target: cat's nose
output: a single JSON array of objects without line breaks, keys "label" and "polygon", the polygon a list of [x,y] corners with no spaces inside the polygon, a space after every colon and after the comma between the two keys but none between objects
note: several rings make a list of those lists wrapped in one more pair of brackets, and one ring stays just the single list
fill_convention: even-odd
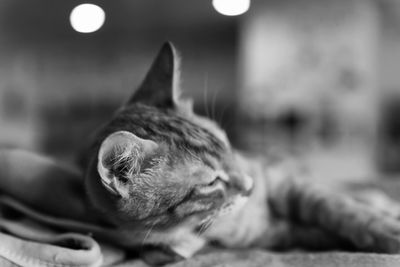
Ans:
[{"label": "cat's nose", "polygon": [[244,195],[250,195],[254,187],[254,182],[253,178],[247,175],[244,175],[243,177],[243,181]]},{"label": "cat's nose", "polygon": [[253,178],[245,174],[236,177],[233,179],[232,180],[234,187],[242,193],[242,195],[246,196],[250,195],[254,187],[254,183]]},{"label": "cat's nose", "polygon": [[248,175],[244,175],[243,181],[245,190],[248,191],[252,190],[254,186],[254,182],[253,178]]}]

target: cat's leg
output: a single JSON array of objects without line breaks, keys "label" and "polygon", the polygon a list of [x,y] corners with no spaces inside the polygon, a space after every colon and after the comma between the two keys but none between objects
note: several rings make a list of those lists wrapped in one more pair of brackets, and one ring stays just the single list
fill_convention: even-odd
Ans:
[{"label": "cat's leg", "polygon": [[141,258],[143,258],[148,263],[152,265],[161,265],[189,258],[200,251],[206,246],[206,240],[197,234],[193,232],[188,228],[178,227],[177,229],[171,230],[168,232],[154,232],[146,238],[146,245],[144,245],[140,251]]},{"label": "cat's leg", "polygon": [[400,219],[400,203],[387,195],[379,189],[374,189],[370,188],[370,189],[359,190],[355,192],[349,192],[355,200],[376,210],[376,211],[380,211],[383,215],[390,216],[397,219]]},{"label": "cat's leg", "polygon": [[171,247],[167,246],[157,245],[159,246],[146,246],[141,249],[140,254],[140,258],[141,258],[148,264],[152,266],[158,266],[183,260],[186,259],[174,251]]},{"label": "cat's leg", "polygon": [[319,251],[334,250],[339,248],[349,250],[353,250],[354,246],[347,240],[335,234],[324,229],[313,226],[306,226],[298,224],[291,223],[288,228],[288,232],[280,238],[275,249],[288,249],[299,248],[304,249],[310,251]]},{"label": "cat's leg", "polygon": [[271,222],[267,231],[262,234],[254,243],[255,246],[277,251],[285,251],[295,249],[301,249],[309,251],[319,251],[334,250],[340,248],[348,250],[354,250],[354,246],[344,238],[323,229],[319,227],[302,225],[283,218],[279,218]]},{"label": "cat's leg", "polygon": [[400,253],[400,222],[389,216],[385,216],[382,212],[370,208],[366,205],[360,203],[345,195],[339,194],[322,187],[318,187],[308,183],[304,183],[288,177],[285,179],[276,180],[270,183],[269,194],[269,205],[276,216],[296,223],[303,226],[319,228],[333,235],[336,235],[351,242],[357,250],[391,253]]}]

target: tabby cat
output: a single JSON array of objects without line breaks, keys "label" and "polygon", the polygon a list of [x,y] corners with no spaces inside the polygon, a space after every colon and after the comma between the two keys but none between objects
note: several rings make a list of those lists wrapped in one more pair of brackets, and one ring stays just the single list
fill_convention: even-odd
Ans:
[{"label": "tabby cat", "polygon": [[231,146],[223,130],[215,122],[193,113],[191,102],[179,98],[179,62],[173,45],[167,42],[160,51],[143,82],[130,99],[117,111],[109,122],[99,130],[87,157],[85,183],[89,203],[98,218],[125,234],[118,243],[129,248],[138,249],[146,260],[156,264],[189,257],[212,245],[234,248],[253,247],[276,249],[303,248],[308,249],[343,249],[389,253],[400,253],[400,223],[391,214],[372,209],[367,205],[331,191],[303,181],[285,167],[267,160],[252,159],[242,155]]}]

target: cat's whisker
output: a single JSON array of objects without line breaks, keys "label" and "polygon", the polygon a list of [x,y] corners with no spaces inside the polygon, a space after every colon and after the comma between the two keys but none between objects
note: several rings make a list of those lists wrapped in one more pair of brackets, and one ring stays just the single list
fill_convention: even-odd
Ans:
[{"label": "cat's whisker", "polygon": [[200,236],[202,232],[202,230],[204,226],[207,222],[209,219],[210,218],[207,218],[201,222],[200,227],[197,231],[197,235]]},{"label": "cat's whisker", "polygon": [[216,116],[215,111],[216,111],[215,107],[216,109],[216,102],[219,91],[220,90],[217,90],[214,95],[212,100],[211,111],[211,117],[212,115],[211,119],[215,120]]},{"label": "cat's whisker", "polygon": [[211,117],[210,116],[208,108],[208,73],[205,74],[204,83],[204,92],[203,96],[204,96],[203,102],[204,108],[204,112],[205,112],[207,117]]},{"label": "cat's whisker", "polygon": [[212,225],[213,221],[211,217],[207,219],[206,219],[204,223],[201,226],[197,233],[199,237],[201,235]]},{"label": "cat's whisker", "polygon": [[149,229],[145,235],[143,239],[141,247],[142,246],[146,243],[146,241],[150,235],[150,234],[154,227],[156,223],[157,222],[154,222]]},{"label": "cat's whisker", "polygon": [[213,221],[211,218],[207,224],[206,224],[202,230],[201,234],[202,234],[207,231],[210,226],[212,225]]},{"label": "cat's whisker", "polygon": [[222,123],[224,119],[224,115],[226,111],[230,106],[229,104],[226,104],[223,108],[221,112],[219,120],[217,121],[219,125],[223,126],[222,125]]},{"label": "cat's whisker", "polygon": [[206,223],[204,223],[204,225],[203,223],[197,233],[198,237],[199,236],[203,233],[203,228],[204,228]]}]

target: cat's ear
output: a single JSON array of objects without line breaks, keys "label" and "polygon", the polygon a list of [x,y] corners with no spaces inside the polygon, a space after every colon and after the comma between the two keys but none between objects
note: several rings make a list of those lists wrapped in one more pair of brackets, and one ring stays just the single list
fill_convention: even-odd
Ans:
[{"label": "cat's ear", "polygon": [[179,68],[179,59],[176,51],[171,42],[166,42],[162,47],[153,63],[144,80],[132,97],[130,99],[127,104],[136,103],[140,103],[147,104],[152,106],[169,108],[173,108],[178,98],[179,90],[178,85],[180,77]]},{"label": "cat's ear", "polygon": [[154,155],[158,147],[156,143],[150,140],[142,139],[131,133],[126,131],[119,131],[109,135],[102,143],[98,155],[98,160],[97,169],[102,183],[107,190],[115,195],[124,197],[128,197],[129,192],[128,183],[130,178],[136,173],[140,172],[142,165]]}]

